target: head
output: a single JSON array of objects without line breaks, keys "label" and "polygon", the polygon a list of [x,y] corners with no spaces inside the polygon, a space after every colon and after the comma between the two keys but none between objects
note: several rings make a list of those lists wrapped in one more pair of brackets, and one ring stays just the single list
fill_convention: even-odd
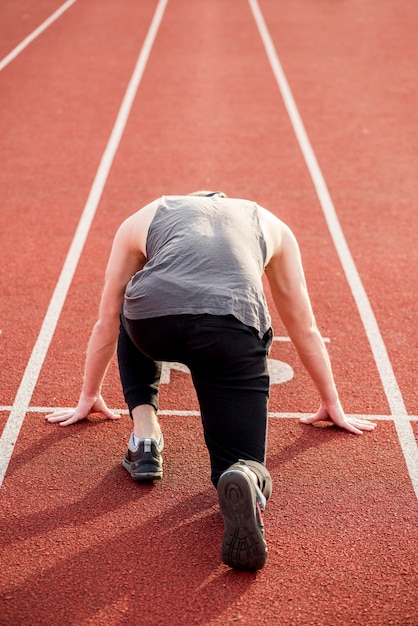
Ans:
[{"label": "head", "polygon": [[216,196],[216,195],[227,199],[227,195],[225,193],[218,191],[199,190],[201,191],[199,191],[193,192],[187,195],[191,196],[210,197]]}]

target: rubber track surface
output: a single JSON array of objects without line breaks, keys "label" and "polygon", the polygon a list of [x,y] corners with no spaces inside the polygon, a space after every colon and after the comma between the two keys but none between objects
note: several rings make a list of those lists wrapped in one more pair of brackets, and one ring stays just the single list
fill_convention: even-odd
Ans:
[{"label": "rubber track surface", "polygon": [[[376,361],[247,0],[169,0],[58,323],[34,389],[1,489],[0,625],[5,626],[171,624],[332,626],[349,624],[416,626],[418,599],[418,528],[417,499]],[[337,383],[346,412],[380,418],[376,432],[356,437],[327,426],[305,427],[296,416],[315,411],[319,400],[290,342],[275,340],[269,357],[294,369],[291,381],[271,385],[268,462],[275,486],[265,516],[268,557],[266,567],[258,573],[235,572],[220,563],[223,527],[215,492],[210,482],[196,399],[188,373],[173,369],[161,391],[161,421],[165,436],[164,479],[154,486],[133,484],[121,465],[131,425],[126,413],[117,423],[93,418],[69,428],[44,424],[47,407],[72,406],[77,402],[87,341],[96,316],[106,261],[117,225],[138,207],[161,194],[184,193],[200,188],[220,188],[230,195],[253,198],[290,224],[300,241],[311,296],[321,332],[326,336]],[[415,437],[417,433],[416,316],[418,121],[416,76],[418,5],[412,0],[330,2],[259,0],[259,6],[325,179],[350,250],[372,307]],[[5,427],[125,93],[159,1],[78,0],[0,72],[0,333],[0,432]],[[0,9],[0,55],[5,56],[61,5],[55,0],[7,0]],[[103,391],[110,407],[124,408],[116,365],[113,361]],[[273,313],[276,338],[286,334]]]}]

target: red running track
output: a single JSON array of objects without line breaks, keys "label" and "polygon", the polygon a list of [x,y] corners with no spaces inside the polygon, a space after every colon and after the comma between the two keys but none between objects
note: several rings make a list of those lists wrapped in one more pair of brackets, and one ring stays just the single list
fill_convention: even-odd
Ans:
[{"label": "red running track", "polygon": [[[0,625],[156,624],[413,625],[417,625],[417,492],[416,281],[416,211],[418,161],[416,91],[418,7],[411,1],[333,3],[283,0],[219,0],[119,1],[77,0],[0,72],[1,235],[0,366],[0,458],[3,468],[0,511],[1,521]],[[290,224],[300,241],[314,309],[330,353],[345,411],[379,419],[377,431],[357,438],[332,427],[302,427],[296,416],[315,411],[318,399],[276,317],[271,366],[274,370],[270,407],[268,462],[275,485],[266,516],[269,557],[265,569],[256,574],[233,572],[219,562],[222,523],[208,475],[208,460],[201,433],[197,403],[187,372],[170,370],[162,387],[161,416],[166,442],[164,481],[154,487],[134,485],[120,465],[131,427],[126,414],[116,423],[91,419],[67,429],[45,424],[43,416],[49,407],[74,405],[78,397],[85,347],[96,313],[106,260],[115,230],[123,218],[161,193],[184,193],[200,187],[217,187],[232,195],[254,198]],[[57,1],[5,1],[0,9],[2,59],[62,5]],[[121,139],[114,147],[108,175],[92,200],[114,125],[152,22],[155,35]],[[60,291],[63,307],[45,317],[85,206],[94,207],[79,259],[73,250],[68,294]],[[284,100],[273,72],[276,51],[317,161],[305,164],[306,148],[293,129],[295,110]],[[111,407],[124,407],[114,362],[104,390]],[[334,207],[351,257],[341,257],[342,243],[326,224]],[[316,162],[330,195],[318,196]],[[357,277],[365,291],[356,291]]]}]

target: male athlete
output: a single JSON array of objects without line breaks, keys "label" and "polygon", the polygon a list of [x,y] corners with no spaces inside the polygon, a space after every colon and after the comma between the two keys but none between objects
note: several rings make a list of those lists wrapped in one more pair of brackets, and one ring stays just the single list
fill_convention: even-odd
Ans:
[{"label": "male athlete", "polygon": [[123,465],[135,482],[149,481],[162,478],[163,437],[157,416],[159,382],[162,361],[183,362],[190,370],[199,402],[204,436],[210,457],[212,481],[216,488],[225,526],[221,554],[224,563],[236,569],[256,570],[264,566],[268,552],[264,537],[263,512],[272,488],[271,476],[265,466],[265,453],[269,388],[267,356],[272,337],[271,321],[262,286],[262,274],[266,272],[275,305],[302,362],[318,390],[321,404],[316,414],[300,421],[308,425],[325,419],[355,434],[373,430],[375,423],[345,416],[339,400],[326,348],[316,325],[307,290],[298,245],[290,229],[270,212],[251,201],[229,198],[220,192],[198,192],[185,196],[164,196],[150,203],[123,222],[116,234],[108,263],[99,312],[87,349],[84,380],[78,404],[74,410],[58,411],[47,417],[47,421],[70,425],[95,412],[111,419],[119,417],[109,410],[101,394],[101,386],[110,361],[116,350],[124,396],[134,424]]}]

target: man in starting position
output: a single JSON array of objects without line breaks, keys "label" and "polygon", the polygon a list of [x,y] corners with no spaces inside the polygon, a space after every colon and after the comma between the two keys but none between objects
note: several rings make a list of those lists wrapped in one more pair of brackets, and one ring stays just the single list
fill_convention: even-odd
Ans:
[{"label": "man in starting position", "polygon": [[266,272],[276,308],[303,364],[318,390],[320,403],[317,414],[301,420],[305,425],[326,419],[355,434],[374,429],[375,423],[346,417],[340,403],[326,349],[315,322],[307,290],[298,244],[290,229],[274,215],[254,202],[226,197],[224,193],[204,191],[184,196],[165,196],[153,201],[124,221],[116,233],[108,263],[99,312],[87,349],[84,381],[76,410],[60,410],[48,416],[47,421],[70,425],[93,413],[100,413],[111,419],[119,417],[109,410],[101,394],[101,386],[110,361],[116,350],[124,395],[134,425],[123,464],[135,482],[148,481],[162,478],[163,437],[157,416],[159,382],[162,361],[182,362],[189,367],[198,398],[205,440],[210,455],[211,479],[216,488],[225,526],[221,554],[224,563],[238,569],[256,570],[264,566],[267,553],[262,515],[272,488],[271,477],[265,465],[269,382],[267,356],[273,334],[262,284],[262,274]]}]

